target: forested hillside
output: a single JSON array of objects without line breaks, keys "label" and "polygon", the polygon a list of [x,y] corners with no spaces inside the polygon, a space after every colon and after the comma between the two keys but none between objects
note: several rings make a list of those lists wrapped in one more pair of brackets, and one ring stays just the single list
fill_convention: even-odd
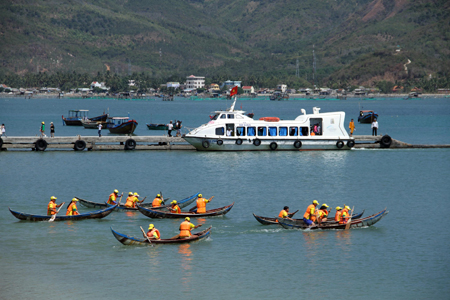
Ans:
[{"label": "forested hillside", "polygon": [[[450,2],[443,0],[338,0],[267,0],[255,1],[233,0],[100,0],[94,1],[72,0],[17,0],[11,1],[5,0],[0,3],[0,76],[11,74],[71,72],[95,74],[99,72],[122,75],[142,72],[153,78],[183,77],[192,74],[220,79],[240,79],[256,85],[261,81],[285,82],[292,86],[312,86],[313,49],[316,56],[315,84],[339,87],[361,84],[372,85],[384,81],[394,82],[399,81],[414,83],[430,77],[444,79],[450,77]],[[296,63],[298,59],[299,76],[296,76]]]}]

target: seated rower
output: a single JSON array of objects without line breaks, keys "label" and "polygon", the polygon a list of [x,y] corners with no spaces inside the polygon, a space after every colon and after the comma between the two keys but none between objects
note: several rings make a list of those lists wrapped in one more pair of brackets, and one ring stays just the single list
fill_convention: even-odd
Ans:
[{"label": "seated rower", "polygon": [[148,228],[147,237],[151,239],[160,240],[160,234],[159,230],[154,227],[154,224],[150,224]]},{"label": "seated rower", "polygon": [[169,208],[170,212],[177,214],[180,214],[181,213],[181,209],[180,208],[177,204],[177,201],[175,200],[174,199],[171,203],[171,207]]},{"label": "seated rower", "polygon": [[71,202],[69,204],[66,212],[66,216],[80,215],[79,214],[77,210],[76,202],[78,202],[78,200],[77,198],[73,198]]},{"label": "seated rower", "polygon": [[209,203],[211,200],[203,198],[202,195],[203,194],[199,194],[196,202],[197,206],[197,213],[205,213],[206,211],[206,203]]},{"label": "seated rower", "polygon": [[322,204],[318,212],[318,223],[321,224],[323,222],[327,221],[328,215],[331,210],[330,208],[330,211],[327,211],[327,208],[330,207],[326,204]]},{"label": "seated rower", "polygon": [[[280,218],[292,220],[289,216],[289,208],[288,206],[284,206],[283,210],[281,210],[278,216]],[[275,221],[278,222],[278,219]]]},{"label": "seated rower", "polygon": [[350,207],[348,206],[344,206],[344,209],[342,209],[341,216],[339,223],[340,224],[347,224],[347,222],[350,216],[349,217],[350,212],[348,211],[350,211]]},{"label": "seated rower", "polygon": [[315,226],[316,217],[317,213],[315,209],[317,205],[319,205],[318,201],[316,200],[314,200],[307,208],[303,218],[304,223],[311,227]]},{"label": "seated rower", "polygon": [[135,197],[133,193],[129,191],[128,196],[126,200],[125,207],[131,208],[134,207]]},{"label": "seated rower", "polygon": [[49,203],[48,202],[47,215],[53,215],[57,213],[57,212],[56,208],[62,207],[63,203],[57,205],[55,200],[58,198],[54,196],[51,196],[51,199]]},{"label": "seated rower", "polygon": [[162,205],[160,204],[164,202],[163,201],[160,194],[157,194],[155,198],[152,203],[152,207],[158,207]]},{"label": "seated rower", "polygon": [[[111,193],[108,199],[107,204],[114,205],[118,204],[117,203],[116,201],[118,196],[119,191],[116,188],[113,193]],[[122,195],[120,196],[123,196],[123,192]]]},{"label": "seated rower", "polygon": [[341,221],[341,217],[342,209],[340,206],[337,206],[336,209],[335,220],[336,222],[340,222]]},{"label": "seated rower", "polygon": [[178,238],[187,238],[191,237],[191,230],[202,226],[202,224],[196,225],[196,226],[190,222],[190,218],[186,216],[185,221],[183,221],[180,225],[180,229],[179,227],[180,233]]}]

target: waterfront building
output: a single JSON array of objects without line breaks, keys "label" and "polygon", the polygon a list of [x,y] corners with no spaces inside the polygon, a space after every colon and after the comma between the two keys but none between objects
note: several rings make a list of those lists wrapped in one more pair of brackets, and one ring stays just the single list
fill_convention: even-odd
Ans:
[{"label": "waterfront building", "polygon": [[204,88],[205,86],[205,77],[191,75],[187,77],[186,82],[186,89],[193,89]]}]

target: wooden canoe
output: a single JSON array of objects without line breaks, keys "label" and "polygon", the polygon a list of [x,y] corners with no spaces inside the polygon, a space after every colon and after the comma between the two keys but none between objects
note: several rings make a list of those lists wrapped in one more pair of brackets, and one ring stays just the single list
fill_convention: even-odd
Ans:
[{"label": "wooden canoe", "polygon": [[[190,238],[180,239],[169,239],[151,240],[151,244],[174,244],[187,243],[204,239],[210,236],[212,225],[210,227],[200,232],[193,234]],[[111,230],[115,238],[120,242],[125,245],[150,245],[147,239],[143,238],[138,238],[130,236],[115,231],[111,226]]]},{"label": "wooden canoe", "polygon": [[[277,218],[265,217],[260,216],[256,215],[253,212],[253,215],[257,221],[264,225],[276,225],[280,223],[276,222]],[[365,211],[364,209],[361,213],[352,215],[352,219],[357,219],[361,218]],[[302,219],[293,219],[295,220],[302,221]]]},{"label": "wooden canoe", "polygon": [[[292,220],[277,218],[281,226],[286,229],[309,229],[313,230],[320,229],[345,229],[346,224],[340,224],[334,221],[330,222],[325,222],[320,225],[322,226],[309,227],[301,220]],[[385,209],[380,212],[364,218],[356,219],[352,219],[351,222],[350,228],[356,228],[372,226],[379,221],[388,214],[388,211]]]},{"label": "wooden canoe", "polygon": [[150,218],[183,218],[188,217],[193,218],[202,217],[219,216],[224,215],[230,211],[234,204],[234,201],[232,204],[227,206],[211,210],[207,210],[205,213],[187,212],[183,212],[179,214],[169,212],[165,211],[155,210],[137,205],[138,210],[144,215]]},{"label": "wooden canoe", "polygon": [[[100,203],[89,201],[78,197],[74,197],[79,200],[79,203],[86,207],[95,208],[103,208],[109,206],[113,206],[106,203]],[[189,205],[197,199],[199,193],[193,195],[177,202],[180,208],[183,208]],[[118,211],[136,211],[139,209],[135,208],[131,208],[125,207],[124,203],[123,203],[115,210]],[[152,208],[154,210],[166,209],[172,205],[163,205],[163,206]],[[152,206],[152,202],[149,202],[140,204],[143,207],[147,207],[151,208]],[[169,201],[170,198],[165,198],[164,201]]]},{"label": "wooden canoe", "polygon": [[[117,206],[117,205],[109,207],[104,209],[81,214],[72,216],[67,216],[62,213],[57,215],[54,221],[60,221],[92,219],[100,219],[105,217],[109,215]],[[17,218],[21,220],[30,221],[47,221],[52,217],[47,215],[36,215],[19,212],[14,211],[9,208],[10,212]]]}]

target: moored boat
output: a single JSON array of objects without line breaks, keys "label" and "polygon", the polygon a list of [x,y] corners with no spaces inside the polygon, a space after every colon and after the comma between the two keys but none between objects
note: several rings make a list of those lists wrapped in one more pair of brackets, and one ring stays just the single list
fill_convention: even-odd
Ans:
[{"label": "moored boat", "polygon": [[109,129],[110,133],[117,134],[132,134],[136,128],[138,124],[139,123],[135,120],[131,119],[131,121],[129,117],[110,117],[112,118],[108,118],[107,128]]},{"label": "moored boat", "polygon": [[293,120],[282,120],[277,117],[265,117],[255,120],[246,116],[244,111],[234,109],[236,97],[233,104],[227,111],[216,111],[210,122],[190,131],[190,132],[182,137],[199,151],[260,151],[289,150],[293,151],[306,150],[348,150],[355,146],[355,139],[349,136],[344,126],[345,112],[339,112],[319,113],[320,108],[314,107],[313,114],[306,114],[305,109],[300,110],[304,113]]},{"label": "moored boat", "polygon": [[168,126],[165,124],[159,124],[149,123],[147,124],[146,124],[149,130],[168,130]]},{"label": "moored boat", "polygon": [[[277,218],[281,226],[286,229],[309,229],[313,230],[320,229],[345,229],[347,224],[340,224],[334,221],[326,222],[322,223],[321,226],[309,227],[301,220],[293,220]],[[364,218],[356,219],[352,219],[350,222],[350,228],[358,228],[371,226],[379,221],[388,214],[388,211],[385,209],[380,212]]]},{"label": "moored boat", "polygon": [[68,117],[66,117],[62,116],[63,122],[64,125],[71,126],[81,126],[83,125],[83,121],[86,122],[92,121],[97,122],[104,122],[108,119],[108,114],[103,114],[99,116],[91,118],[88,118],[88,114],[89,110],[69,110],[68,115]]},{"label": "moored boat", "polygon": [[81,120],[82,126],[87,129],[98,129],[98,125],[101,124],[102,124],[103,128],[106,128],[107,124],[107,121],[99,121],[85,120]]},{"label": "moored boat", "polygon": [[[172,244],[187,243],[204,239],[210,236],[212,225],[210,227],[202,231],[197,233],[193,233],[191,237],[187,238],[174,238],[155,240],[151,240],[151,244]],[[115,231],[111,226],[111,230],[115,238],[120,242],[125,245],[150,245],[149,241],[145,238],[140,238],[129,236]]]},{"label": "moored boat", "polygon": [[[54,221],[61,221],[91,219],[99,219],[103,218],[107,216],[115,209],[116,209],[117,205],[109,207],[104,209],[70,216],[63,215],[62,213],[56,216]],[[47,221],[53,216],[45,215],[38,215],[30,214],[14,211],[9,208],[10,212],[17,218],[21,220],[30,221]]]},{"label": "moored boat", "polygon": [[[253,215],[257,221],[264,225],[279,225],[279,224],[276,217],[266,217],[255,215],[253,212]],[[357,219],[361,218],[365,211],[364,209],[361,213],[352,215],[352,219]],[[297,221],[302,221],[302,219],[293,219]]]},{"label": "moored boat", "polygon": [[361,123],[371,123],[375,120],[373,119],[378,119],[378,114],[375,112],[371,110],[361,110],[358,118],[358,122]]},{"label": "moored boat", "polygon": [[230,211],[234,204],[234,201],[232,204],[227,206],[215,209],[208,210],[204,213],[188,212],[182,212],[179,214],[169,212],[165,211],[150,209],[152,208],[147,208],[137,205],[138,210],[144,215],[150,218],[183,218],[188,217],[192,218],[203,217],[219,216],[224,215]]}]

